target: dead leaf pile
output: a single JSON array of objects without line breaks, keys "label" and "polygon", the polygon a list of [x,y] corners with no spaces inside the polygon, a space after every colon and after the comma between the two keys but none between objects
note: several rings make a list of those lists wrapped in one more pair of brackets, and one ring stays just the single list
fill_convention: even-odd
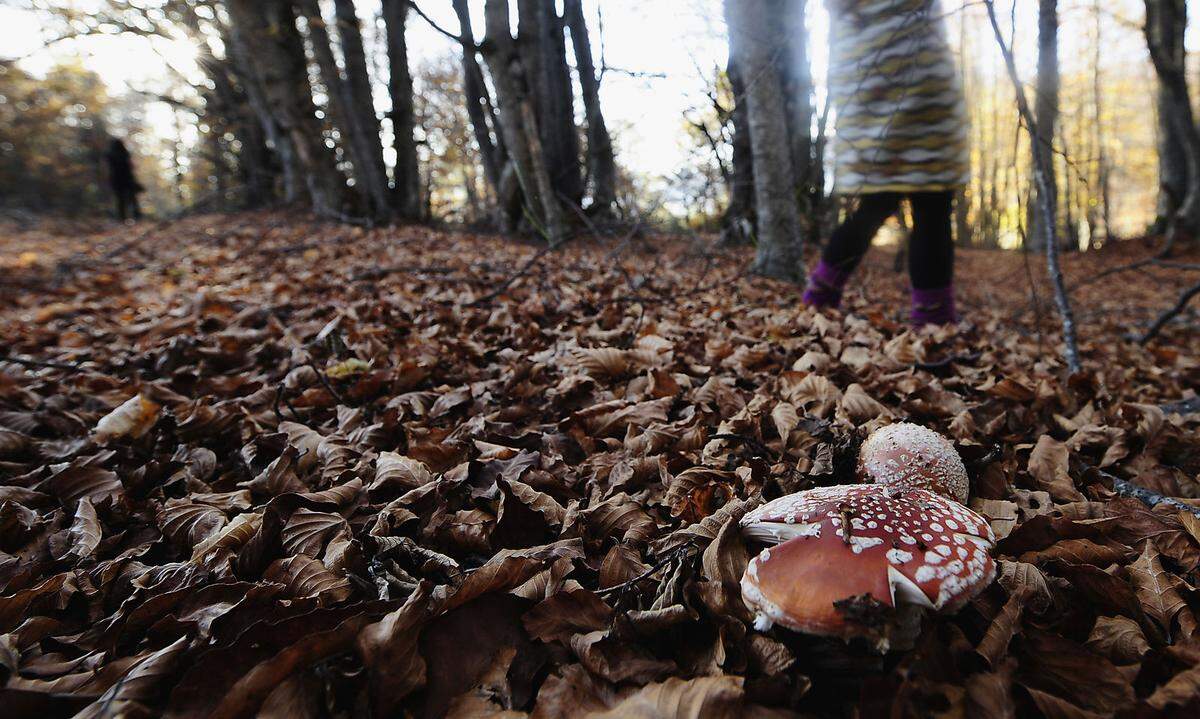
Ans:
[{"label": "dead leaf pile", "polygon": [[[533,250],[511,240],[417,229],[361,231],[266,214],[184,220],[123,246],[119,235],[45,241],[59,252],[16,274],[0,314],[5,359],[0,362],[0,703],[6,716],[502,716],[707,717],[835,715],[1068,717],[1186,715],[1200,709],[1200,521],[1191,512],[1117,495],[1111,475],[1200,507],[1200,408],[1186,401],[1200,381],[1200,342],[1181,329],[1148,350],[1121,340],[1114,319],[1088,325],[1085,374],[1067,376],[1050,326],[1012,320],[1027,291],[989,280],[998,258],[965,253],[960,272],[972,329],[911,332],[903,323],[902,279],[869,266],[847,302],[853,313],[824,316],[799,306],[794,289],[741,276],[745,255],[669,241],[618,254],[608,245],[580,246],[549,255],[490,298]],[[973,476],[972,506],[990,519],[999,539],[997,582],[957,616],[929,618],[913,651],[880,657],[866,646],[753,628],[737,584],[749,556],[736,521],[760,501],[813,486],[852,482],[857,446],[874,428],[904,418],[953,436]]]}]

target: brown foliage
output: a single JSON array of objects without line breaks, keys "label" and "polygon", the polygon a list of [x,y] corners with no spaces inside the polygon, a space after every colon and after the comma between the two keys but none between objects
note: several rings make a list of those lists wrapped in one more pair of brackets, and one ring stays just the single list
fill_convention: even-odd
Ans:
[{"label": "brown foliage", "polygon": [[[486,303],[482,301],[530,251],[510,241],[413,229],[371,232],[259,216],[188,220],[124,247],[124,270],[100,260],[53,267],[64,247],[98,258],[121,238],[44,239],[46,258],[20,271],[26,290],[0,309],[6,350],[43,363],[0,361],[0,677],[12,705],[94,716],[307,716],[372,712],[377,716],[640,716],[873,715],[886,706],[895,716],[1141,716],[1198,708],[1200,523],[1189,512],[1120,498],[1097,468],[1192,503],[1200,496],[1200,413],[1159,408],[1200,382],[1195,338],[1172,332],[1150,350],[1084,333],[1085,374],[1069,377],[1046,342],[981,301],[1022,303],[1005,285],[966,281],[975,328],[912,332],[894,307],[848,298],[854,314],[827,317],[800,307],[788,288],[740,279],[734,255],[710,266],[674,242],[629,258],[585,246],[550,254]],[[868,646],[753,629],[737,584],[753,548],[738,533],[738,519],[765,499],[808,487],[852,481],[857,446],[872,429],[899,418],[919,422],[953,437],[973,476],[974,504],[999,537],[997,582],[956,616],[927,617],[913,651],[880,659]],[[869,267],[863,280],[875,297],[898,298],[899,284]],[[963,276],[982,280],[982,262],[966,255]]]}]

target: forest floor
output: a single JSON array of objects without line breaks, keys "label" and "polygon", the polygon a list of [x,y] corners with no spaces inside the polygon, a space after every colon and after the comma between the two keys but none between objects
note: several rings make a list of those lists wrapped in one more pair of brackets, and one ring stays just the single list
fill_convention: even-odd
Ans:
[{"label": "forest floor", "polygon": [[[1200,705],[1200,522],[1193,513],[1115,495],[1111,474],[1200,508],[1200,364],[1196,308],[1144,348],[1132,341],[1200,272],[1164,264],[1102,275],[1154,252],[1138,241],[1064,259],[1080,323],[1085,372],[1068,376],[1041,257],[963,250],[957,273],[966,326],[917,333],[906,329],[906,279],[878,249],[857,276],[843,315],[801,308],[794,288],[746,276],[749,251],[715,249],[708,238],[623,237],[575,242],[550,254],[514,240],[420,228],[365,230],[264,213],[133,226],[0,229],[0,701],[6,716],[429,716],[808,716],[1194,716]],[[955,616],[928,616],[914,648],[880,656],[865,645],[753,628],[737,584],[750,554],[735,521],[761,500],[812,486],[852,482],[856,449],[870,430],[904,418],[951,435],[973,475],[972,503],[998,535],[998,581]]]}]

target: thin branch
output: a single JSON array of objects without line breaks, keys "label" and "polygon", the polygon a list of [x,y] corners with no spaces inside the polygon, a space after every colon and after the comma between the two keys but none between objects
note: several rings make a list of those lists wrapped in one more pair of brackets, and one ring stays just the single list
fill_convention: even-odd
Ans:
[{"label": "thin branch", "polygon": [[1162,313],[1145,333],[1138,340],[1140,344],[1145,345],[1158,336],[1167,324],[1182,313],[1192,298],[1200,294],[1200,282],[1181,292],[1175,305]]},{"label": "thin branch", "polygon": [[473,45],[465,41],[462,35],[453,33],[440,25],[427,14],[412,0],[407,0],[408,6],[430,26],[436,31],[453,41],[461,45],[469,47],[473,47]]},{"label": "thin branch", "polygon": [[336,390],[329,381],[325,373],[313,361],[309,361],[307,364],[316,374],[319,381],[339,405],[349,406],[342,396]]},{"label": "thin branch", "polygon": [[1159,405],[1159,408],[1163,410],[1166,414],[1182,414],[1200,413],[1200,396],[1195,396],[1187,399],[1178,400]]},{"label": "thin branch", "polygon": [[80,372],[87,371],[82,366],[75,364],[70,364],[30,359],[19,357],[12,355],[0,355],[0,362],[10,362],[33,369],[43,368],[65,370],[63,371]]},{"label": "thin branch", "polygon": [[985,5],[994,34],[1005,61],[1009,76],[1014,88],[1019,112],[1031,137],[1031,146],[1034,159],[1034,172],[1038,202],[1040,207],[1048,271],[1061,317],[1066,362],[1072,374],[1082,369],[1078,345],[1074,316],[1059,265],[1055,202],[1050,189],[1047,169],[1052,161],[1039,137],[1037,122],[1029,106],[1011,48],[1004,38],[995,10],[994,0],[985,0]]},{"label": "thin branch", "polygon": [[512,273],[497,287],[492,291],[470,303],[468,307],[476,307],[487,303],[495,299],[505,292],[514,282],[523,276],[546,255],[570,242],[572,238],[569,238],[557,244],[547,244],[531,255],[525,263]]},{"label": "thin branch", "polygon": [[1181,511],[1190,513],[1200,519],[1200,507],[1196,507],[1171,497],[1166,496],[1116,476],[1101,469],[1088,466],[1084,467],[1088,470],[1093,470],[1102,478],[1111,482],[1116,493],[1121,496],[1135,499],[1152,508],[1161,505],[1165,505]]},{"label": "thin branch", "polygon": [[685,546],[667,554],[667,555],[641,574],[625,582],[607,588],[601,589],[596,592],[599,597],[629,588],[644,580],[649,578],[654,574],[661,570],[678,557],[684,556],[691,547]]}]

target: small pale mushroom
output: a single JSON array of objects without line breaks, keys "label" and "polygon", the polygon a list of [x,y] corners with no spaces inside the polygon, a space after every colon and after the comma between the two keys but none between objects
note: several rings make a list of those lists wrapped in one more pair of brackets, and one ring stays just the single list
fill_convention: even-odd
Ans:
[{"label": "small pale mushroom", "polygon": [[867,481],[896,488],[917,488],[930,490],[950,497],[961,503],[966,503],[969,489],[969,481],[966,469],[958,452],[950,441],[935,431],[913,423],[897,423],[880,428],[870,435],[860,449],[858,467],[860,476]]},{"label": "small pale mushroom", "polygon": [[892,608],[911,604],[942,612],[953,612],[993,582],[996,566],[989,553],[996,541],[986,519],[955,501],[930,491],[866,484],[817,488],[779,498],[747,514],[740,522],[745,537],[771,545],[750,561],[741,581],[743,599],[756,616],[755,627],[764,631],[775,623],[805,633],[846,638],[871,635],[871,630],[846,605],[855,599]]}]

